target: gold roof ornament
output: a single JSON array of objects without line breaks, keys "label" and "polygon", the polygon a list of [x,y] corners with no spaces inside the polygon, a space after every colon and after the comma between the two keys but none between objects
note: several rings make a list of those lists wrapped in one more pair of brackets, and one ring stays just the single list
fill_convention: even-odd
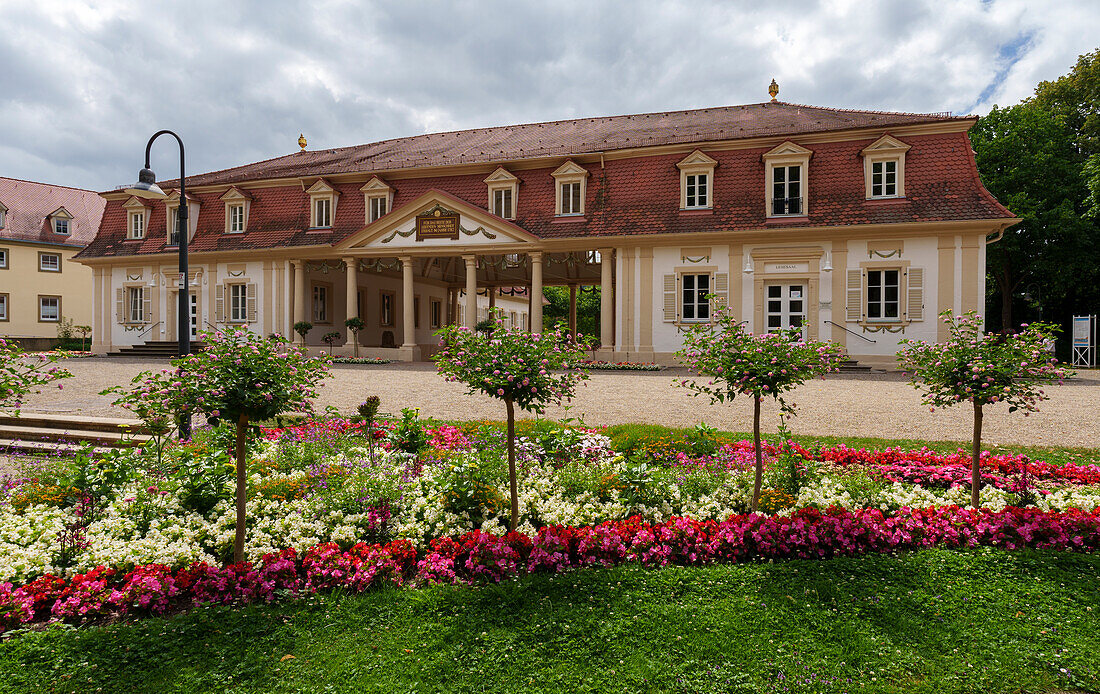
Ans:
[{"label": "gold roof ornament", "polygon": [[301,132],[297,142],[302,151],[306,151],[307,141],[305,137],[303,133]]},{"label": "gold roof ornament", "polygon": [[776,102],[778,100],[776,98],[779,92],[779,86],[773,77],[769,86],[768,91],[772,102]]}]

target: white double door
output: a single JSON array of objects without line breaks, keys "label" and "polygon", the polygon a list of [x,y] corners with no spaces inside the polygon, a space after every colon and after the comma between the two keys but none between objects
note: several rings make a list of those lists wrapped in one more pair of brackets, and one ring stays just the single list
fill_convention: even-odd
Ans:
[{"label": "white double door", "polygon": [[807,286],[803,283],[781,283],[777,282],[765,284],[765,324],[768,333],[788,329],[796,329],[800,331],[803,339],[806,339],[806,294]]}]

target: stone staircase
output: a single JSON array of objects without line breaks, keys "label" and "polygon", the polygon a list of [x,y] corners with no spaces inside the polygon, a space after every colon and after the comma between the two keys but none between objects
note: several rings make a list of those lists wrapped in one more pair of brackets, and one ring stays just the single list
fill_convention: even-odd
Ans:
[{"label": "stone staircase", "polygon": [[[176,341],[148,341],[140,345],[122,347],[118,351],[107,353],[108,357],[123,357],[156,358],[170,359],[176,357],[178,352],[178,345]],[[199,352],[206,348],[202,342],[191,342],[191,352]]]},{"label": "stone staircase", "polygon": [[17,417],[8,413],[0,413],[0,452],[18,455],[55,455],[70,451],[86,443],[100,449],[141,445],[149,440],[148,433],[139,421],[126,419],[78,417],[64,415],[24,413]]},{"label": "stone staircase", "polygon": [[847,359],[840,363],[839,373],[872,373],[872,367],[867,365],[861,365],[857,360]]}]

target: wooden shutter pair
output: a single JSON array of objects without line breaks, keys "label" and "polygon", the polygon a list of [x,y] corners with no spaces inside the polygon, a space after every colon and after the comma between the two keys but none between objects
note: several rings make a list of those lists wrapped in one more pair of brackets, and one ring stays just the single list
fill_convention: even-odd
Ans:
[{"label": "wooden shutter pair", "polygon": [[[905,302],[902,306],[903,312],[901,319],[907,322],[924,320],[924,269],[919,267],[909,267],[900,274],[906,279],[903,287],[899,287],[899,291],[904,291]],[[865,291],[867,278],[866,269],[847,269],[846,310],[846,322],[862,322],[866,317]]]},{"label": "wooden shutter pair", "polygon": [[[681,288],[682,284],[680,274],[668,274],[663,276],[663,322],[676,322],[679,317]],[[712,312],[721,307],[729,306],[729,273],[712,273],[713,282],[711,289],[711,308]]]}]

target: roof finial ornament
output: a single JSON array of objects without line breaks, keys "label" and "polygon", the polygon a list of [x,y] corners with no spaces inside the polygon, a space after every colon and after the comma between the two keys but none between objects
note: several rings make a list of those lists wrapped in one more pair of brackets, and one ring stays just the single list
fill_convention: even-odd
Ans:
[{"label": "roof finial ornament", "polygon": [[300,135],[297,142],[299,146],[303,152],[306,150],[307,142],[306,138],[304,137],[304,133],[300,133]]},{"label": "roof finial ornament", "polygon": [[768,92],[771,98],[771,102],[775,102],[778,100],[776,98],[779,92],[779,86],[774,78],[772,78],[770,86],[769,84]]}]

